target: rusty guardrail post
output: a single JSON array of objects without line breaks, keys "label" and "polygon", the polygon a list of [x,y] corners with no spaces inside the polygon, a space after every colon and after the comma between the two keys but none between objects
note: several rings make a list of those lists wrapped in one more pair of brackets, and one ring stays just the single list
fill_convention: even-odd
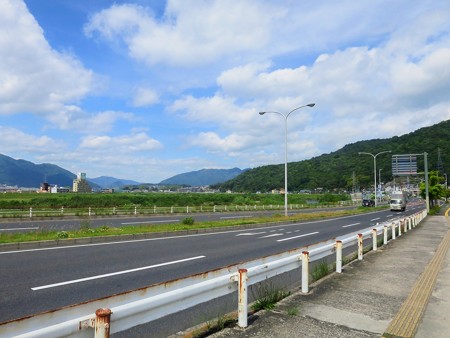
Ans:
[{"label": "rusty guardrail post", "polygon": [[342,273],[342,241],[338,240],[337,240],[335,244],[336,250],[336,272],[338,273]]},{"label": "rusty guardrail post", "polygon": [[388,241],[388,227],[385,225],[383,228],[383,244],[386,245],[387,245]]},{"label": "rusty guardrail post", "polygon": [[362,260],[363,258],[363,234],[359,234],[357,235],[358,247],[358,260]]},{"label": "rusty guardrail post", "polygon": [[247,269],[239,269],[238,292],[238,323],[239,327],[244,328],[248,326],[248,306],[247,283],[248,277],[247,273]]},{"label": "rusty guardrail post", "polygon": [[377,229],[372,229],[372,249],[373,251],[377,251]]},{"label": "rusty guardrail post", "polygon": [[95,325],[95,338],[109,338],[110,336],[110,324],[111,310],[107,308],[100,308],[95,312],[96,316]]},{"label": "rusty guardrail post", "polygon": [[307,251],[303,251],[302,254],[302,293],[308,293],[309,291],[309,252]]},{"label": "rusty guardrail post", "polygon": [[394,221],[391,225],[392,229],[392,239],[396,239],[396,225]]}]

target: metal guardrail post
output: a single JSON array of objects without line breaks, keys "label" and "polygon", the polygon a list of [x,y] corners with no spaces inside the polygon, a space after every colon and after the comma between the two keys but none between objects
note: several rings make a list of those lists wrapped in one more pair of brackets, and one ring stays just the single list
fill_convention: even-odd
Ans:
[{"label": "metal guardrail post", "polygon": [[32,218],[32,207],[30,207],[29,213],[29,217]]},{"label": "metal guardrail post", "polygon": [[91,207],[89,207],[88,211],[88,215],[90,218],[91,214]]},{"label": "metal guardrail post", "polygon": [[385,225],[383,228],[383,244],[386,245],[387,245],[388,241],[388,227]]},{"label": "metal guardrail post", "polygon": [[107,308],[100,308],[95,312],[96,316],[95,325],[95,338],[109,338],[110,336],[110,324],[111,310]]},{"label": "metal guardrail post", "polygon": [[238,326],[244,328],[248,326],[248,306],[247,283],[248,277],[247,273],[247,269],[239,269],[238,292]]},{"label": "metal guardrail post", "polygon": [[392,239],[396,239],[396,225],[394,221],[391,226],[392,228]]},{"label": "metal guardrail post", "polygon": [[337,240],[335,244],[336,250],[336,272],[338,273],[342,273],[342,241],[338,240]]},{"label": "metal guardrail post", "polygon": [[303,251],[302,254],[302,293],[308,293],[309,291],[309,252],[307,251]]},{"label": "metal guardrail post", "polygon": [[407,226],[407,220],[405,219],[403,219],[402,224],[403,222],[404,229],[404,233],[406,233],[408,231]]},{"label": "metal guardrail post", "polygon": [[402,228],[401,230],[402,225],[401,223],[403,222],[399,221],[398,222],[398,236],[400,237],[402,234]]},{"label": "metal guardrail post", "polygon": [[412,230],[412,222],[411,217],[409,217],[407,218],[408,222],[408,229],[411,230]]},{"label": "metal guardrail post", "polygon": [[363,258],[363,234],[359,234],[357,235],[358,247],[358,260],[362,260]]},{"label": "metal guardrail post", "polygon": [[373,251],[377,251],[377,229],[372,229],[372,249]]}]

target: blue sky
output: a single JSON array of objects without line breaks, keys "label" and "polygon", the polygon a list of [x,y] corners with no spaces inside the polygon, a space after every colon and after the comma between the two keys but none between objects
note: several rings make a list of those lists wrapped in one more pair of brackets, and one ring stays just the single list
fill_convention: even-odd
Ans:
[{"label": "blue sky", "polygon": [[248,168],[284,162],[284,120],[277,114],[258,115],[259,110],[287,113],[297,107],[313,102],[317,105],[296,110],[288,119],[288,161],[298,161],[334,151],[356,141],[400,135],[450,119],[450,2],[446,0],[348,0],[336,1],[202,0],[150,1],[64,0],[0,0],[0,152],[5,155],[38,163],[52,163],[74,172],[86,172],[88,177],[109,176],[154,184],[179,173],[209,168]]}]

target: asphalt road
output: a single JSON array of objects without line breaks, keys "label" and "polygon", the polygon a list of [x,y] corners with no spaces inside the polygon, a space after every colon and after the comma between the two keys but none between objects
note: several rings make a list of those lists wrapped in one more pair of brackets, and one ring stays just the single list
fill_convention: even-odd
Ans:
[{"label": "asphalt road", "polygon": [[359,215],[316,221],[296,223],[255,229],[237,230],[222,232],[111,243],[107,243],[7,252],[0,252],[0,269],[1,273],[0,292],[0,322],[14,319],[54,309],[135,289],[156,283],[167,281],[273,254],[338,237],[370,227],[376,224],[417,212],[425,206],[411,203],[405,212],[392,212],[388,210]]},{"label": "asphalt road", "polygon": [[[284,210],[273,210],[269,211],[254,211],[232,212],[172,214],[168,215],[150,215],[99,217],[91,217],[79,218],[77,217],[57,219],[42,218],[28,219],[0,220],[0,232],[23,232],[41,230],[54,230],[58,231],[79,229],[83,222],[89,222],[90,227],[94,228],[103,226],[116,227],[121,227],[127,225],[135,225],[164,224],[181,222],[185,217],[192,217],[196,222],[211,221],[215,221],[229,219],[238,219],[262,216],[267,216],[284,213]],[[335,207],[331,208],[325,208],[317,209],[317,208],[293,210],[289,210],[289,214],[306,213],[310,213],[319,211],[348,209],[353,207]]]}]

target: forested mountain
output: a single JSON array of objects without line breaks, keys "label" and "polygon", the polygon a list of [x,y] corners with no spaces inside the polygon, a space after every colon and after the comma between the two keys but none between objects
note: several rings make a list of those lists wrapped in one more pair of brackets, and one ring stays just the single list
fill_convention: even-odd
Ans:
[{"label": "forested mountain", "polygon": [[177,175],[165,180],[161,181],[159,185],[179,185],[202,186],[209,185],[227,181],[239,175],[245,171],[238,168],[234,168],[232,169],[204,169],[196,171],[189,172]]},{"label": "forested mountain", "polygon": [[0,183],[13,186],[26,187],[40,187],[40,184],[44,182],[61,186],[72,186],[73,180],[77,176],[72,173],[56,165],[46,163],[44,164],[35,164],[31,162],[19,159],[19,161],[0,153]]},{"label": "forested mountain", "polygon": [[[368,187],[373,186],[373,157],[369,155],[358,155],[358,152],[366,152],[374,154],[387,150],[393,152],[377,156],[377,180],[380,168],[383,182],[392,181],[392,155],[428,153],[428,167],[429,171],[438,169],[438,149],[440,149],[440,160],[445,173],[450,171],[450,119],[429,127],[422,128],[411,133],[386,139],[376,139],[361,141],[347,145],[340,149],[329,154],[324,154],[311,159],[298,162],[288,163],[288,191],[299,191],[305,189],[313,189],[317,188],[332,189],[337,188],[352,189],[354,172],[356,184],[361,187]],[[231,190],[235,192],[264,192],[284,187],[284,163],[277,165],[269,165],[252,169],[227,182],[212,186],[223,190]],[[418,156],[418,171],[423,171],[423,156]]]}]

